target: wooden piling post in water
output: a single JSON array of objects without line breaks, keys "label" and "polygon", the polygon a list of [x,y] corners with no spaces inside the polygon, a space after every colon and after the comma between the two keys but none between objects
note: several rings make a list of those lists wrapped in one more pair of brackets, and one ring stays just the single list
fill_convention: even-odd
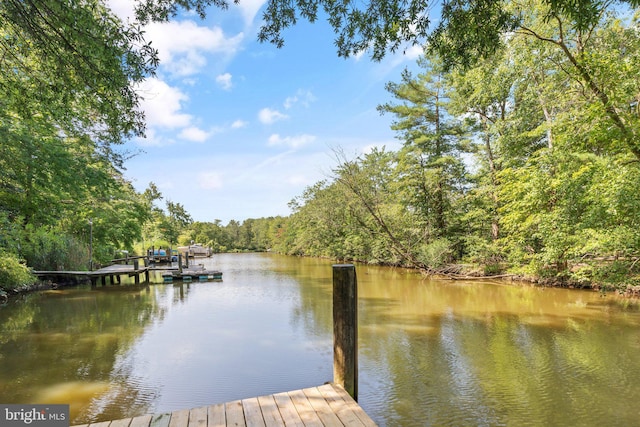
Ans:
[{"label": "wooden piling post in water", "polygon": [[132,262],[134,262],[133,267],[134,265],[134,282],[137,286],[140,282],[139,263],[139,259],[136,259]]},{"label": "wooden piling post in water", "polygon": [[353,264],[335,264],[333,268],[333,314],[334,336],[334,383],[341,385],[357,402],[358,380],[357,335],[357,283],[355,267]]}]

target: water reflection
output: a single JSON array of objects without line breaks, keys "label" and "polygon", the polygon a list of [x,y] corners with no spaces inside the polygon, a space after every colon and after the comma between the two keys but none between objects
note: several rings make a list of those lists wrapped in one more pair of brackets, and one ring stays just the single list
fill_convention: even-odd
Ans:
[{"label": "water reflection", "polygon": [[359,274],[363,305],[361,313],[361,404],[382,425],[488,425],[635,425],[639,413],[626,402],[640,397],[640,388],[631,380],[640,374],[640,359],[638,352],[640,318],[636,306],[591,292],[538,288],[489,283],[404,280],[396,274],[393,281],[400,288],[395,292],[379,274]]},{"label": "water reflection", "polygon": [[4,403],[27,403],[31,402],[70,403],[72,414],[77,414],[85,410],[92,400],[106,392],[110,387],[110,375],[117,355],[130,347],[145,325],[153,319],[162,317],[162,310],[149,295],[149,288],[130,285],[95,290],[85,289],[72,289],[49,291],[28,295],[10,302],[0,310],[0,400]]},{"label": "water reflection", "polygon": [[[201,262],[224,272],[224,281],[163,284],[160,275],[155,278],[157,284],[68,289],[29,295],[0,308],[0,403],[71,403],[73,423],[85,423],[199,406],[322,384],[332,378],[331,261],[262,254],[227,254]],[[463,282],[428,280],[408,270],[358,266],[360,332],[360,403],[379,424],[391,426],[600,425],[634,425],[639,412],[630,403],[640,398],[640,387],[633,382],[640,374],[640,316],[637,305],[593,292],[516,286],[495,282]]]}]

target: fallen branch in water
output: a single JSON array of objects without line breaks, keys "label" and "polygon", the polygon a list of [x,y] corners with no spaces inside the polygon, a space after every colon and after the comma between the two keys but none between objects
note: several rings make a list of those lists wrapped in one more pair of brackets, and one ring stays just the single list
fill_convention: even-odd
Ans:
[{"label": "fallen branch in water", "polygon": [[452,280],[481,280],[496,279],[508,277],[517,277],[517,275],[513,274],[505,274],[489,276],[464,276],[452,274],[445,275]]}]

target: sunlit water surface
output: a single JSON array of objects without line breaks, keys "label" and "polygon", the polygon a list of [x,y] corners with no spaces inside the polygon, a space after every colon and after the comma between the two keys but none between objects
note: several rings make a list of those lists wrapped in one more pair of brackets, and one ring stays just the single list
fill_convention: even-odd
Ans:
[{"label": "sunlit water surface", "polygon": [[[317,385],[332,380],[331,261],[262,254],[225,254],[195,261],[224,272],[223,281],[164,284],[158,274],[154,284],[72,288],[31,294],[0,306],[0,403],[70,403],[72,425],[189,408]],[[380,426],[567,426],[640,425],[640,311],[635,303],[589,291],[538,288],[497,282],[428,280],[404,269],[357,266],[359,289],[359,403]]]}]

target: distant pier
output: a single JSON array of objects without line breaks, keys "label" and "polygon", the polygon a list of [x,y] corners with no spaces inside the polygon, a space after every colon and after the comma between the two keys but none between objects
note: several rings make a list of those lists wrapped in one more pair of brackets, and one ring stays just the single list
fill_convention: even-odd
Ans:
[{"label": "distant pier", "polygon": [[94,287],[100,279],[103,286],[107,284],[107,278],[110,279],[111,284],[121,284],[121,276],[134,277],[134,283],[140,284],[140,276],[144,275],[145,281],[149,282],[149,274],[150,268],[147,266],[139,266],[137,262],[132,265],[122,264],[115,264],[92,271],[34,271],[33,273],[42,280],[61,281],[79,281],[89,279]]},{"label": "distant pier", "polygon": [[109,281],[111,285],[120,284],[122,276],[133,277],[135,284],[141,284],[141,276],[144,276],[144,281],[149,283],[150,271],[162,271],[164,282],[169,282],[174,279],[186,281],[197,280],[222,280],[222,271],[209,271],[200,266],[189,266],[186,256],[187,266],[182,266],[182,256],[178,254],[178,267],[162,266],[152,266],[152,258],[143,256],[122,258],[113,260],[114,264],[92,271],[34,271],[33,273],[42,280],[50,280],[54,282],[77,282],[90,280],[93,287],[98,285],[99,280],[103,287]]}]

